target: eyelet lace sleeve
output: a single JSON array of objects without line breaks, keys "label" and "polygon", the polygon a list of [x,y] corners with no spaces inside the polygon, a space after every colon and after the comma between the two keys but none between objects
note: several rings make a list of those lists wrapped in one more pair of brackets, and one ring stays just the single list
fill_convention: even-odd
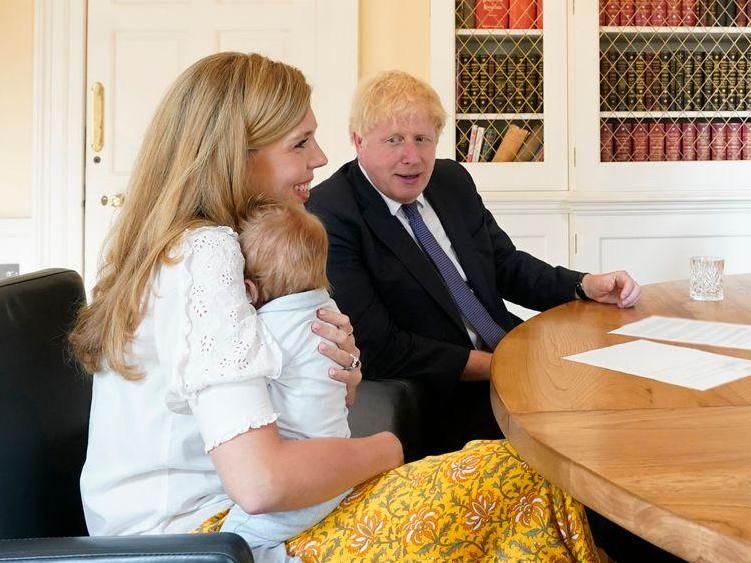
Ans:
[{"label": "eyelet lace sleeve", "polygon": [[[184,413],[195,411],[198,403],[202,403],[200,416],[195,412],[208,449],[216,444],[252,427],[256,428],[276,420],[267,391],[266,380],[278,378],[281,368],[281,351],[247,300],[243,279],[243,258],[235,232],[226,227],[206,227],[187,232],[179,251],[179,290],[183,305],[180,324],[184,333],[179,337],[182,354],[177,356],[166,398],[167,406],[175,412]],[[242,390],[249,400],[244,413],[237,414],[218,411],[215,416],[225,416],[233,420],[236,428],[217,429],[210,440],[201,421],[211,417],[206,412],[207,405],[215,403],[209,396],[219,396],[214,392],[206,394],[207,390],[217,386]],[[199,394],[207,396],[198,401]]]}]

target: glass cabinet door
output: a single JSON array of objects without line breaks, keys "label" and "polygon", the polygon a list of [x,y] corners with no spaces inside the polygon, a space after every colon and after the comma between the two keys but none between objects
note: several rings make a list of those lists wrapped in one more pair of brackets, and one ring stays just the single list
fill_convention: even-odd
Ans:
[{"label": "glass cabinet door", "polygon": [[566,91],[566,11],[562,2],[541,0],[432,0],[432,19],[431,80],[438,90],[448,114],[447,124],[439,146],[439,156],[455,159],[466,166],[480,189],[485,191],[520,190],[563,190],[567,188]]},{"label": "glass cabinet door", "polygon": [[751,50],[750,4],[747,0],[600,0],[596,2],[577,2],[574,18],[574,80],[572,90],[575,102],[573,127],[574,133],[576,190],[629,190],[664,193],[686,190],[731,191],[751,188]]}]

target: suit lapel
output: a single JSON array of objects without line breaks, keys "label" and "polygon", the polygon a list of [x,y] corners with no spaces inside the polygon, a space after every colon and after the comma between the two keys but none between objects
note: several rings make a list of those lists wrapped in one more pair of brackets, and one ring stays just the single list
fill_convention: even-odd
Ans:
[{"label": "suit lapel", "polygon": [[482,261],[478,256],[463,217],[452,208],[452,203],[445,190],[431,182],[427,187],[424,194],[437,214],[467,277],[470,286],[489,312],[497,311],[498,307],[491,286],[491,282],[481,267]]},{"label": "suit lapel", "polygon": [[382,198],[363,175],[355,160],[350,170],[351,182],[355,187],[358,198],[363,208],[363,217],[372,231],[394,254],[418,282],[424,287],[426,291],[456,324],[462,331],[466,330],[462,318],[437,270],[411,237],[397,218],[392,215]]}]

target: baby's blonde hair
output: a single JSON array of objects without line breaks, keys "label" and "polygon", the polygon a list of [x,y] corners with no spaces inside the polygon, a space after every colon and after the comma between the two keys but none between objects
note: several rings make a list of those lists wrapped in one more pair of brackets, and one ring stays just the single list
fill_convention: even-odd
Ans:
[{"label": "baby's blonde hair", "polygon": [[361,83],[356,90],[353,100],[349,123],[349,132],[362,138],[380,124],[401,117],[409,117],[421,111],[426,113],[436,130],[436,136],[440,136],[446,120],[446,113],[441,104],[439,96],[429,84],[405,72],[393,70],[383,72]]},{"label": "baby's blonde hair", "polygon": [[325,228],[320,221],[301,206],[273,199],[266,196],[258,196],[251,199],[246,217],[240,223],[239,241],[245,260],[245,276],[256,285],[259,295],[259,306],[281,296],[319,288],[330,289],[326,271],[328,244]]}]

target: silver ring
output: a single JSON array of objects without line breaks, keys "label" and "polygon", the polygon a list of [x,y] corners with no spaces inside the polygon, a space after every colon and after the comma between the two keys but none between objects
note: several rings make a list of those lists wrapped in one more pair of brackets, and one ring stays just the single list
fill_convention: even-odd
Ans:
[{"label": "silver ring", "polygon": [[343,368],[347,371],[359,369],[362,365],[362,363],[358,357],[353,354],[349,354],[352,360],[351,364],[347,367]]}]

